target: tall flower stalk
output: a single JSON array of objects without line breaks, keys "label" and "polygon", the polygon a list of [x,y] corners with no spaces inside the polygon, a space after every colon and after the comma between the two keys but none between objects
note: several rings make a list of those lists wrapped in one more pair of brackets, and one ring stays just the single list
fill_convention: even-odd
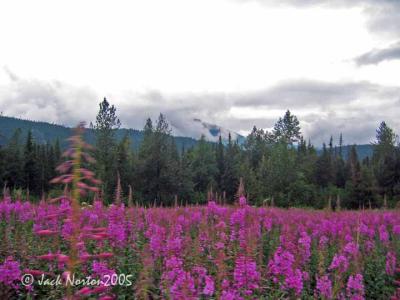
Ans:
[{"label": "tall flower stalk", "polygon": [[[70,144],[70,148],[65,151],[63,156],[68,159],[56,168],[62,175],[51,180],[51,183],[56,183],[71,184],[71,196],[69,200],[71,207],[70,221],[71,221],[72,228],[69,240],[70,242],[69,255],[66,260],[67,266],[67,271],[63,274],[66,276],[72,276],[77,270],[79,263],[80,263],[78,249],[79,236],[81,232],[80,225],[81,210],[80,201],[81,196],[85,195],[87,191],[99,192],[99,188],[95,186],[101,182],[94,178],[94,173],[82,167],[82,163],[93,163],[94,160],[85,150],[92,148],[83,141],[84,123],[80,123],[77,127],[73,136],[69,138]],[[68,298],[72,298],[72,292],[71,281],[66,281],[68,293]]]}]

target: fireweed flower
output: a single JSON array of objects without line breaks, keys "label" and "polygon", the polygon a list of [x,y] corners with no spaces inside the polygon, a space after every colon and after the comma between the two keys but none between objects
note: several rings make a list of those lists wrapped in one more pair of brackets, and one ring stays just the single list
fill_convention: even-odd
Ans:
[{"label": "fireweed flower", "polygon": [[322,278],[317,277],[317,282],[316,287],[319,294],[320,295],[328,299],[331,299],[332,297],[332,283],[328,276],[326,275],[325,275],[321,277]]},{"label": "fireweed flower", "polygon": [[319,247],[320,249],[324,249],[328,243],[329,241],[329,239],[324,235],[320,237],[319,242]]},{"label": "fireweed flower", "polygon": [[354,300],[360,300],[364,299],[364,291],[363,276],[360,274],[356,274],[355,276],[351,275],[348,280],[346,291],[346,294],[349,299]]},{"label": "fireweed flower", "polygon": [[389,235],[386,229],[386,226],[385,225],[381,225],[379,228],[379,237],[381,242],[386,243],[389,241]]},{"label": "fireweed flower", "polygon": [[388,252],[386,256],[386,272],[387,274],[392,276],[395,274],[396,266],[396,255],[392,252]]},{"label": "fireweed flower", "polygon": [[339,273],[343,273],[346,272],[349,266],[349,264],[348,260],[345,256],[336,254],[335,255],[330,266],[329,265],[329,270],[338,270]]},{"label": "fireweed flower", "polygon": [[259,288],[260,274],[257,270],[256,262],[250,258],[243,256],[239,256],[236,260],[235,264],[234,275],[234,284],[237,289],[243,290],[245,295],[252,295],[253,291]]},{"label": "fireweed flower", "polygon": [[240,296],[234,291],[223,291],[220,298],[222,300],[243,300],[244,298]]},{"label": "fireweed flower", "polygon": [[215,288],[214,281],[211,276],[205,276],[205,286],[202,293],[206,296],[212,296],[214,294]]},{"label": "fireweed flower", "polygon": [[[309,277],[308,274],[303,273],[300,269],[294,268],[294,264],[295,260],[294,255],[288,251],[284,250],[279,246],[274,255],[273,259],[269,262],[268,267],[270,274],[271,272],[272,278],[274,283],[280,283],[281,288],[285,290],[293,290],[298,297],[301,293],[303,288],[303,281],[304,277]],[[282,277],[284,278],[283,282],[280,282]]]},{"label": "fireweed flower", "polygon": [[343,250],[346,254],[353,258],[356,257],[359,252],[359,248],[358,245],[353,242],[350,242],[346,244]]},{"label": "fireweed flower", "polygon": [[93,274],[95,278],[96,277],[100,278],[103,282],[105,284],[106,277],[105,276],[107,275],[111,277],[114,273],[115,274],[117,273],[113,270],[108,268],[107,264],[105,262],[93,261],[92,266],[92,276]]},{"label": "fireweed flower", "polygon": [[[121,260],[111,258],[121,253],[146,253],[146,260],[138,255],[133,257],[145,269],[133,286],[155,293],[154,297],[174,299],[255,299],[266,292],[277,293],[288,298],[311,297],[329,299],[363,299],[367,286],[362,279],[365,258],[376,254],[372,251],[377,247],[385,252],[387,285],[397,288],[396,249],[400,232],[400,215],[396,212],[329,212],[307,211],[296,209],[283,210],[276,208],[254,208],[247,205],[223,206],[210,202],[208,206],[161,208],[126,207],[122,205],[105,206],[99,201],[95,200],[92,206],[79,207],[79,218],[72,219],[71,199],[62,197],[52,204],[43,201],[38,204],[10,200],[7,196],[0,204],[0,219],[6,226],[0,228],[0,233],[5,239],[3,253],[18,242],[21,246],[18,253],[28,265],[23,265],[25,272],[35,276],[61,274],[72,274],[68,266],[71,255],[68,251],[74,230],[78,229],[75,243],[80,274],[99,279],[121,269]],[[102,286],[98,288],[71,287],[71,296],[109,298],[110,287]],[[9,276],[12,272],[3,270],[4,266],[14,260],[8,259],[0,264],[0,285],[4,286],[4,281],[11,282],[21,295],[25,296],[17,275]],[[35,234],[34,247],[27,247],[20,233]],[[325,269],[326,257],[334,249],[338,251]],[[310,254],[318,260],[317,268],[310,268]],[[312,292],[308,281],[315,277],[316,285]],[[349,277],[350,265],[358,272]],[[262,265],[268,259],[264,273]],[[27,219],[27,224],[18,224]],[[18,274],[19,267],[13,272]],[[268,251],[264,254],[264,245]],[[135,295],[141,295],[134,290]]]},{"label": "fireweed flower", "polygon": [[247,200],[244,196],[240,196],[239,201],[239,205],[243,207],[244,206],[247,204]]},{"label": "fireweed flower", "polygon": [[300,252],[302,259],[302,263],[306,263],[310,259],[311,253],[311,238],[304,230],[303,232],[302,230],[300,240],[299,238],[298,242],[300,246]]},{"label": "fireweed flower", "polygon": [[396,235],[400,236],[400,225],[394,225],[393,228],[393,233]]},{"label": "fireweed flower", "polygon": [[11,257],[7,257],[3,264],[0,265],[0,282],[1,282],[6,285],[9,285],[16,289],[18,288],[17,281],[19,284],[21,277],[20,264]]}]

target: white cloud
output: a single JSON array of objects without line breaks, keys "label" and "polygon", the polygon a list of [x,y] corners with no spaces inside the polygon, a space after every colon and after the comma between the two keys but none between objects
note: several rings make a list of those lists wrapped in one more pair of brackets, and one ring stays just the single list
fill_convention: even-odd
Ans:
[{"label": "white cloud", "polygon": [[[321,128],[328,134],[346,129],[350,138],[358,142],[368,140],[373,133],[367,134],[377,121],[385,119],[398,128],[395,105],[400,62],[393,60],[361,67],[354,64],[354,59],[374,49],[384,49],[400,39],[396,18],[398,5],[396,1],[359,0],[355,1],[299,0],[269,1],[259,0],[175,0],[117,1],[87,0],[53,1],[49,0],[29,1],[0,2],[0,67],[6,66],[9,71],[0,73],[0,109],[10,115],[73,125],[80,120],[93,120],[98,108],[97,103],[106,95],[116,106],[125,126],[141,128],[147,116],[155,117],[162,111],[177,128],[185,128],[188,134],[195,136],[200,130],[190,125],[190,119],[197,118],[245,133],[253,124],[267,128],[287,109],[292,109],[303,120],[304,132],[320,141],[322,137]],[[360,122],[366,122],[364,132]]]}]

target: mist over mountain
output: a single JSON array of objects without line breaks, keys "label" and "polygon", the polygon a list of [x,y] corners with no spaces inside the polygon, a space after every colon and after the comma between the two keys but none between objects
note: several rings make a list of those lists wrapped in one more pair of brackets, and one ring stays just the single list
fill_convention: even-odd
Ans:
[{"label": "mist over mountain", "polygon": [[[64,149],[67,145],[66,140],[72,133],[72,128],[66,126],[45,122],[21,119],[12,117],[0,116],[0,145],[6,144],[16,129],[20,128],[22,132],[21,140],[23,141],[28,131],[31,130],[34,139],[38,144],[53,143],[58,139]],[[184,127],[177,127],[173,123],[171,126],[173,136],[178,149],[188,149],[194,146],[203,134],[205,139],[210,142],[218,142],[219,136],[221,135],[223,143],[227,144],[230,133],[232,141],[236,141],[242,146],[247,138],[235,132],[217,125],[205,122],[199,119],[193,119]],[[131,147],[136,150],[139,146],[143,139],[143,130],[121,128],[116,131],[116,136],[118,140],[122,139],[126,133],[129,137],[131,142]],[[362,144],[356,146],[358,156],[360,160],[372,156],[373,147],[369,144]],[[93,144],[95,140],[95,135],[93,129],[87,128],[85,135],[85,139],[88,143]],[[342,149],[343,157],[347,158],[351,145],[344,145]],[[321,153],[320,145],[316,145],[317,153]]]},{"label": "mist over mountain", "polygon": [[212,123],[205,122],[197,118],[188,120],[186,123],[181,123],[177,125],[174,123],[171,124],[172,130],[172,134],[176,136],[188,136],[198,140],[203,135],[207,141],[214,142],[218,142],[220,135],[223,143],[226,144],[228,143],[229,135],[230,133],[232,141],[238,141],[239,144],[243,144],[245,140],[245,137],[231,130]]}]

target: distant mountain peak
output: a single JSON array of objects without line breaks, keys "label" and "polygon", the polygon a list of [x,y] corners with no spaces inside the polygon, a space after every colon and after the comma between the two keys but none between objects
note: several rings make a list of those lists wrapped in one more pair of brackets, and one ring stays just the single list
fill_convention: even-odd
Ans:
[{"label": "distant mountain peak", "polygon": [[177,132],[181,135],[185,136],[189,136],[193,138],[198,139],[203,135],[207,141],[218,142],[220,136],[221,136],[223,143],[227,143],[229,138],[229,134],[231,134],[232,141],[238,141],[241,145],[244,141],[245,137],[241,135],[234,131],[225,128],[218,125],[206,122],[198,118],[194,118],[188,122],[186,122],[180,126],[174,125],[175,132]]}]

